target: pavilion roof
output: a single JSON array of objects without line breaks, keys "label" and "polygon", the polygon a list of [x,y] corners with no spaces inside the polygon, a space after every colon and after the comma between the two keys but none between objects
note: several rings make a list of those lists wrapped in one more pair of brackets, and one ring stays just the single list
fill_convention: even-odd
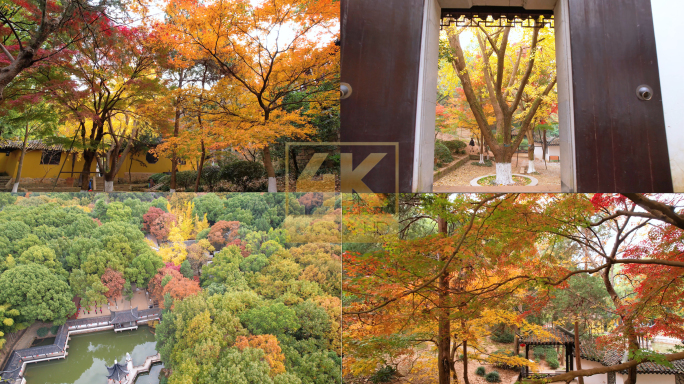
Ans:
[{"label": "pavilion roof", "polygon": [[127,376],[129,372],[127,370],[124,364],[114,362],[116,363],[111,367],[106,367],[108,371],[107,378],[112,380],[119,381],[123,381]]},{"label": "pavilion roof", "polygon": [[559,345],[574,344],[574,334],[567,330],[561,327],[555,326],[552,328],[545,328],[545,330],[552,334],[555,337],[551,338],[543,337],[539,337],[535,335],[531,335],[524,337],[520,337],[520,343],[531,345]]},{"label": "pavilion roof", "polygon": [[110,323],[115,324],[125,323],[137,321],[139,317],[138,314],[138,307],[123,311],[112,312],[111,317]]}]

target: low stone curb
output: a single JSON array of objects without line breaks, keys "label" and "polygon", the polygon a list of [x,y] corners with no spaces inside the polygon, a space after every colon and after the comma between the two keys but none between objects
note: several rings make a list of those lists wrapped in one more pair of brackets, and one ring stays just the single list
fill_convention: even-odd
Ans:
[{"label": "low stone curb", "polygon": [[464,165],[470,160],[468,155],[451,163],[445,167],[438,170],[434,172],[433,179],[433,183],[438,181],[457,169]]},{"label": "low stone curb", "polygon": [[[539,180],[534,177],[526,175],[518,174],[514,174],[511,176],[516,176],[525,178],[529,178],[531,181],[531,183],[520,188],[537,186],[538,185],[538,181]],[[470,183],[471,186],[480,187],[484,187],[478,183],[481,179],[493,176],[497,176],[495,174],[492,174],[488,175],[482,176],[472,180]]]}]

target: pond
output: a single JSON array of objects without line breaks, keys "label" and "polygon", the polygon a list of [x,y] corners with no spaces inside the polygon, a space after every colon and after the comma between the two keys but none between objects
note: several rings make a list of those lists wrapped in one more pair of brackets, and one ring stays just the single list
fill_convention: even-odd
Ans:
[{"label": "pond", "polygon": [[[93,384],[106,383],[107,370],[105,365],[112,366],[115,360],[120,362],[125,360],[126,353],[130,353],[134,366],[142,365],[147,357],[156,354],[155,348],[156,344],[154,336],[147,326],[141,326],[138,330],[118,333],[107,331],[78,335],[72,335],[69,343],[68,354],[66,359],[28,364],[26,369],[25,376],[27,384]],[[158,384],[157,378],[162,365],[154,366],[150,375],[139,376],[135,384]]]}]

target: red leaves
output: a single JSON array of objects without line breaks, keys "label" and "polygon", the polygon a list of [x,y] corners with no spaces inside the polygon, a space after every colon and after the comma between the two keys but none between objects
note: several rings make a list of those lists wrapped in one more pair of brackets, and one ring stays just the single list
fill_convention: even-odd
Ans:
[{"label": "red leaves", "polygon": [[109,290],[103,294],[107,297],[116,299],[121,296],[121,293],[124,287],[125,281],[121,272],[110,269],[112,268],[107,268],[105,272],[101,277],[101,281]]},{"label": "red leaves", "polygon": [[592,196],[591,202],[596,210],[603,208],[618,207],[622,208],[626,208],[627,200],[625,196],[618,194],[611,194],[597,193]]}]

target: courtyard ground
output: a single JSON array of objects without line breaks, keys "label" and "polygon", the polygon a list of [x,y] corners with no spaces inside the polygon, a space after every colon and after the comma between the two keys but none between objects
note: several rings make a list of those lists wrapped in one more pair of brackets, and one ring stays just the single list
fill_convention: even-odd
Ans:
[{"label": "courtyard ground", "polygon": [[[152,301],[145,295],[145,291],[141,289],[134,293],[132,300],[130,301],[120,298],[116,302],[118,305],[118,310],[113,300],[110,303],[109,307],[106,305],[96,310],[94,306],[87,308],[82,306],[78,314],[79,319],[111,315],[111,310],[116,311],[122,311],[137,307],[140,310],[148,309],[148,306],[152,304]],[[87,312],[89,308],[90,313]]]},{"label": "courtyard ground", "polygon": [[[530,187],[477,187],[471,186],[470,182],[474,179],[478,177],[495,174],[496,172],[494,162],[491,167],[476,166],[472,164],[475,160],[469,161],[464,165],[458,168],[434,183],[433,188],[433,192],[511,192],[515,191],[524,192],[561,192],[561,176],[560,163],[552,163],[537,159],[535,162],[535,168],[538,174],[532,174],[530,175],[538,180],[538,185]],[[512,166],[513,173],[519,174],[522,167],[527,169],[528,159],[521,159],[516,163],[516,159],[513,157]]]}]

